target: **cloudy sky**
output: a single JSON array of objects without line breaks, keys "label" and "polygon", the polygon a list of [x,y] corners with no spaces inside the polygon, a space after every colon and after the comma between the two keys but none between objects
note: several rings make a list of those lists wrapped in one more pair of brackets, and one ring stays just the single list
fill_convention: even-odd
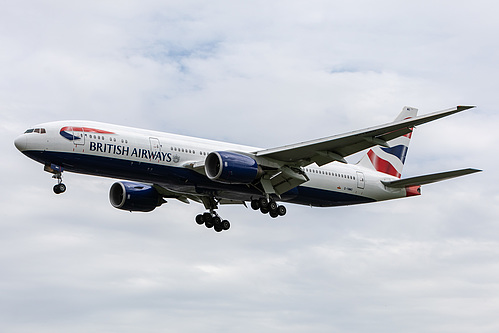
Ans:
[{"label": "cloudy sky", "polygon": [[[0,143],[2,151],[0,209],[0,331],[5,332],[271,332],[497,332],[499,328],[499,180],[497,173],[499,60],[499,6],[489,1],[421,1],[404,4],[399,1],[188,1],[20,1],[2,3],[0,13]],[[57,196],[51,192],[54,181],[39,165],[20,154],[12,144],[15,137],[34,124],[53,120],[89,119],[263,147],[271,147],[331,135],[392,121],[405,104],[420,108],[420,115],[461,104],[479,106],[475,109],[416,128],[403,176],[474,167],[485,172],[424,187],[421,197],[360,206],[323,209],[288,205],[288,215],[276,221],[244,207],[223,207],[219,212],[233,224],[230,231],[218,234],[194,223],[194,216],[204,210],[202,206],[172,201],[151,213],[128,213],[111,208],[107,193],[114,180],[66,173],[67,193]]]}]

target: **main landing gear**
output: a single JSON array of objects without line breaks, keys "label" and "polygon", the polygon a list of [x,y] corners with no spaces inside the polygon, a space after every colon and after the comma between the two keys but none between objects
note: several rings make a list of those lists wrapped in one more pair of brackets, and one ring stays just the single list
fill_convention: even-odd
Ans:
[{"label": "main landing gear", "polygon": [[276,218],[279,216],[283,216],[285,215],[287,211],[285,207],[286,206],[279,205],[272,199],[268,199],[264,197],[263,197],[259,199],[253,199],[251,202],[251,206],[253,210],[260,210],[262,214],[266,214],[268,213],[272,218]]},{"label": "main landing gear", "polygon": [[211,212],[205,212],[204,214],[200,214],[196,216],[196,222],[200,225],[204,224],[207,228],[214,228],[215,232],[219,232],[230,229],[230,224],[228,220],[222,220],[220,216],[213,210],[209,211]]}]

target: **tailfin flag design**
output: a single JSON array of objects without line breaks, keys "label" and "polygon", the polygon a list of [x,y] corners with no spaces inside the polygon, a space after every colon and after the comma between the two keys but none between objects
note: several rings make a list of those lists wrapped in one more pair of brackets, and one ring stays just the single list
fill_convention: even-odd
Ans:
[{"label": "tailfin flag design", "polygon": [[[372,147],[358,163],[358,165],[363,167],[394,176],[395,177],[400,178],[401,176],[412,134],[412,132],[404,136],[395,139],[388,142],[389,148],[378,146]],[[394,122],[398,122],[407,119],[415,117],[417,115],[418,109],[405,106]]]}]

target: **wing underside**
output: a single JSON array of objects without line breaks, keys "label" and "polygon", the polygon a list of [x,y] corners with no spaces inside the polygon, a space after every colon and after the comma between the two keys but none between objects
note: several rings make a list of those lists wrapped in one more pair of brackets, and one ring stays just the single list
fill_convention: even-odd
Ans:
[{"label": "wing underside", "polygon": [[387,142],[412,132],[412,129],[416,126],[442,118],[468,109],[473,108],[473,106],[457,106],[457,107],[417,117],[348,133],[300,143],[253,152],[256,157],[268,158],[297,166],[304,166],[315,163],[320,166],[335,161],[346,163],[344,158],[348,156],[377,145],[388,146]]}]

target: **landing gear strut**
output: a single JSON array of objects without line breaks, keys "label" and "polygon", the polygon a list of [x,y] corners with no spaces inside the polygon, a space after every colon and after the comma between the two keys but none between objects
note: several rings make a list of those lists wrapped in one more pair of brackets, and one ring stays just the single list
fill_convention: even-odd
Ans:
[{"label": "landing gear strut", "polygon": [[210,212],[205,212],[204,214],[200,214],[196,216],[196,222],[200,225],[204,225],[208,228],[214,228],[215,232],[219,232],[230,229],[230,223],[228,220],[224,220],[219,216],[215,210],[218,208],[218,204],[217,200],[213,197],[203,197],[202,200],[205,207]]},{"label": "landing gear strut", "polygon": [[259,210],[264,214],[270,213],[269,214],[272,218],[276,218],[279,216],[283,216],[285,215],[287,211],[285,207],[286,206],[279,205],[272,199],[268,199],[264,197],[263,197],[259,199],[253,199],[251,202],[251,206],[253,210]]}]

